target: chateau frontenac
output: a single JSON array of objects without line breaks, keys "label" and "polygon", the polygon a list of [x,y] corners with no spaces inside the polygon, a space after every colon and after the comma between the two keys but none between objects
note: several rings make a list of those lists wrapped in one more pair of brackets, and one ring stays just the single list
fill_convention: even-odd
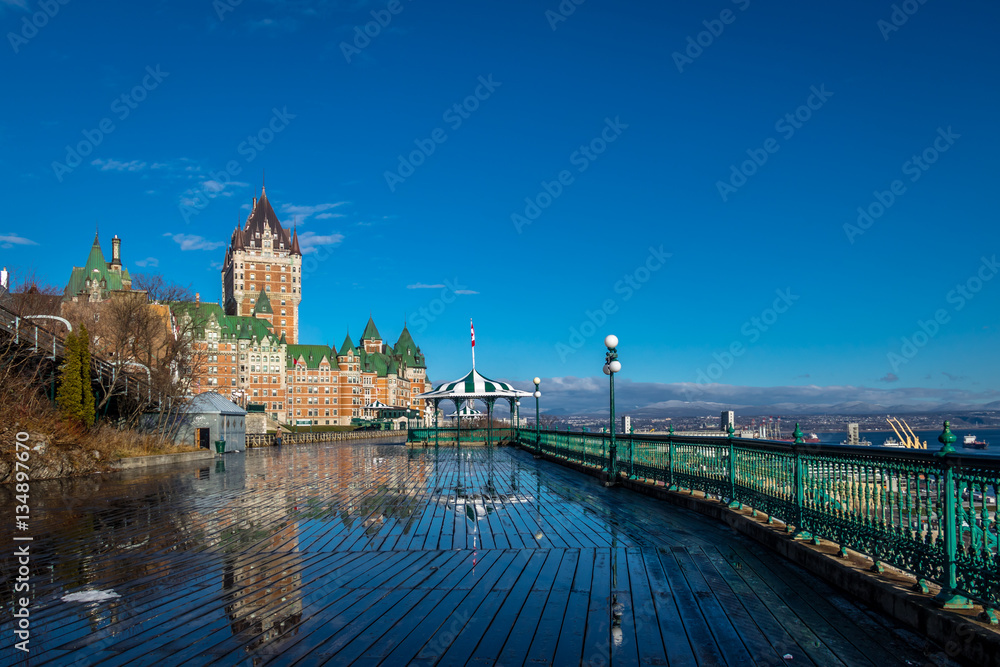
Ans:
[{"label": "chateau frontenac", "polygon": [[[397,408],[391,413],[426,419],[427,405],[414,397],[430,389],[424,356],[405,325],[393,346],[383,339],[371,316],[356,344],[348,334],[340,348],[299,343],[299,309],[303,296],[302,254],[296,230],[290,232],[282,226],[263,189],[243,227],[233,230],[221,270],[221,304],[201,301],[170,303],[171,328],[192,334],[194,356],[190,368],[192,393],[219,392],[242,404],[262,404],[268,417],[280,423],[327,425],[350,425],[353,418],[376,418],[380,413],[366,406]],[[121,239],[113,238],[113,259],[107,263],[96,238],[84,267],[74,268],[63,301],[102,303],[118,293],[131,291],[131,278],[121,262]]]}]

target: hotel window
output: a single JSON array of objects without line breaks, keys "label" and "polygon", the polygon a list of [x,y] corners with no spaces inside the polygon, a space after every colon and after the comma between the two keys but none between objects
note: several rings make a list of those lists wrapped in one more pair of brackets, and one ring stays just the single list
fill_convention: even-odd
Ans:
[{"label": "hotel window", "polygon": [[[281,293],[285,293],[286,291],[285,287],[283,284],[281,287]],[[268,290],[269,292],[269,288],[268,286]]]}]

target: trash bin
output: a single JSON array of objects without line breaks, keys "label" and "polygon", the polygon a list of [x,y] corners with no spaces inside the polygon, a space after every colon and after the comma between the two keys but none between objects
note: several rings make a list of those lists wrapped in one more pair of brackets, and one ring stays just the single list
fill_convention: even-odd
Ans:
[{"label": "trash bin", "polygon": [[225,453],[225,445],[226,443],[224,439],[215,441],[216,452],[220,454]]}]

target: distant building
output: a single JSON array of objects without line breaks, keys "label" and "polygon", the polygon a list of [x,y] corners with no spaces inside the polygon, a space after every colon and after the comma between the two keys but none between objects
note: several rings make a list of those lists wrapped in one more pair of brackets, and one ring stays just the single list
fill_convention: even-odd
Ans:
[{"label": "distant building", "polygon": [[848,433],[847,444],[852,445],[860,445],[860,432],[859,423],[848,423]]},{"label": "distant building", "polygon": [[625,434],[630,433],[631,429],[631,420],[630,416],[622,416],[622,433]]},{"label": "distant building", "polygon": [[223,306],[199,302],[178,304],[172,307],[184,330],[191,329],[199,362],[192,367],[194,392],[217,391],[229,394],[233,400],[262,404],[268,419],[284,424],[350,425],[353,418],[374,419],[380,414],[366,407],[376,401],[423,415],[426,403],[413,397],[430,390],[424,356],[405,325],[394,347],[385,343],[371,316],[357,345],[348,335],[339,349],[323,345],[298,343],[298,310],[302,297],[302,255],[296,233],[283,228],[262,188],[244,227],[234,229],[222,268]]},{"label": "distant building", "polygon": [[[221,271],[223,307],[227,316],[251,316],[256,314],[268,320],[276,334],[292,344],[298,343],[298,310],[302,297],[302,256],[296,230],[290,232],[283,228],[262,187],[260,199],[254,199],[251,212],[243,228],[234,228]],[[267,310],[263,311],[259,304],[267,298]]]},{"label": "distant building", "polygon": [[64,292],[63,301],[99,303],[108,300],[113,292],[131,291],[132,280],[128,270],[121,263],[121,240],[116,234],[112,239],[112,260],[107,262],[100,246],[98,235],[96,235],[84,266],[72,268],[70,279]]},{"label": "distant building", "polygon": [[723,411],[721,414],[720,424],[722,432],[728,432],[729,426],[733,426],[735,430],[735,415],[734,411]]}]

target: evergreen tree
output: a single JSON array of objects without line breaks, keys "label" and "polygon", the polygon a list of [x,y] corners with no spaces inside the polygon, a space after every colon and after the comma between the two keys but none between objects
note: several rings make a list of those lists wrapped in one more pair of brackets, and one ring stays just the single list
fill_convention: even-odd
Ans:
[{"label": "evergreen tree", "polygon": [[95,421],[95,400],[92,388],[91,367],[91,355],[89,349],[89,332],[81,323],[79,337],[77,342],[80,366],[81,388],[80,419],[85,426],[92,427]]},{"label": "evergreen tree", "polygon": [[75,333],[71,333],[66,337],[63,363],[60,367],[59,378],[59,383],[57,391],[57,402],[60,413],[64,418],[71,420],[78,420],[81,411],[82,395],[82,386],[78,337]]}]

